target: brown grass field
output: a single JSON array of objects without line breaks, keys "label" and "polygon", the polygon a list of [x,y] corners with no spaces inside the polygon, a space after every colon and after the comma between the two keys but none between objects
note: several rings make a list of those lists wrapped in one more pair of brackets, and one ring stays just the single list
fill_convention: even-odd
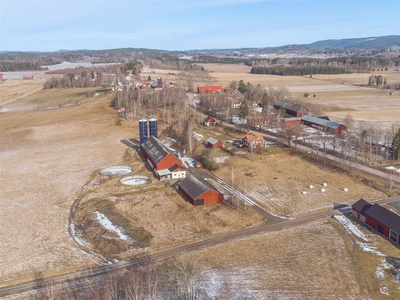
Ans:
[{"label": "brown grass field", "polygon": [[[170,187],[152,180],[148,188],[128,190],[120,185],[117,179],[99,179],[97,172],[105,167],[127,163],[135,166],[138,173],[151,175],[133,155],[126,155],[127,146],[120,141],[138,137],[137,125],[127,120],[117,123],[116,112],[108,106],[112,94],[104,93],[95,96],[97,89],[55,90],[42,90],[43,80],[32,81],[9,80],[0,84],[0,162],[1,173],[0,248],[0,286],[88,267],[103,261],[101,257],[81,248],[68,233],[68,218],[72,204],[80,196],[85,196],[82,204],[94,199],[104,199],[115,204],[116,211],[131,220],[134,228],[142,227],[154,237],[144,249],[131,248],[119,252],[119,258],[131,257],[142,251],[156,251],[191,241],[247,227],[249,223],[260,224],[259,216],[250,211],[237,211],[223,205],[196,209],[184,202]],[[250,279],[238,285],[244,292],[250,289],[257,299],[265,295],[275,298],[295,299],[300,298],[317,299],[338,298],[379,299],[379,279],[376,274],[376,267],[382,262],[372,254],[361,251],[343,228],[331,219],[283,231],[231,242],[198,252],[205,266],[216,273],[223,272],[225,277],[235,279],[242,270]],[[381,198],[384,194],[346,175],[284,151],[257,155],[254,162],[248,157],[230,157],[215,173],[229,183],[231,171],[234,166],[238,182],[243,186],[245,177],[248,194],[274,214],[295,217],[333,208],[332,202],[351,203],[361,197],[368,199]],[[265,86],[284,86],[291,90],[294,97],[300,97],[306,92],[317,94],[306,101],[316,101],[325,106],[328,115],[339,118],[350,112],[354,118],[375,121],[400,122],[400,92],[390,96],[382,91],[353,86],[367,82],[368,74],[333,75],[306,77],[281,77],[249,74],[249,68],[244,66],[207,65],[214,79],[213,84],[228,85],[231,81],[240,79]],[[384,240],[376,237],[376,243],[385,254],[400,256],[399,250]],[[395,299],[398,292],[398,286],[385,272],[391,298]],[[175,76],[155,70],[151,77],[161,75],[164,80],[174,80]],[[389,82],[400,80],[400,76],[390,71],[386,74]],[[328,183],[325,194],[319,193],[319,187],[324,182]],[[232,135],[221,132],[221,139],[232,139]],[[198,128],[206,140],[208,128]],[[249,169],[256,174],[251,178],[244,175]],[[99,185],[87,189],[93,178]],[[340,189],[345,186],[350,189],[345,195]],[[243,256],[244,249],[255,254]],[[306,188],[310,184],[316,186],[312,191]],[[307,197],[300,193],[307,189]],[[96,201],[92,201],[91,206],[96,208]]]}]

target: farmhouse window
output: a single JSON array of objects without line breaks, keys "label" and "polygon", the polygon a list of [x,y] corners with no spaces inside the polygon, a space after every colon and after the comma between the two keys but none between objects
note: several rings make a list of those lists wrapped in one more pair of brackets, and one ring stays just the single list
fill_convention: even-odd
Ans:
[{"label": "farmhouse window", "polygon": [[382,234],[383,234],[383,227],[380,225],[378,225],[378,232]]},{"label": "farmhouse window", "polygon": [[396,231],[390,230],[390,239],[396,242],[397,242],[398,238],[398,233],[394,232]]}]

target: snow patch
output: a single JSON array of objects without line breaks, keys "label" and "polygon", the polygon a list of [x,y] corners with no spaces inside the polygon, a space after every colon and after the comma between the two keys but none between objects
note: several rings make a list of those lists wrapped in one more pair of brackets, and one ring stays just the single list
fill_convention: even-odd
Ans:
[{"label": "snow patch", "polygon": [[193,167],[195,167],[196,161],[195,159],[188,157],[184,156],[186,157],[182,157],[179,159],[181,159],[183,163],[186,168]]},{"label": "snow patch", "polygon": [[368,240],[363,232],[356,226],[352,223],[351,223],[349,219],[348,219],[344,216],[335,216],[335,220],[336,218],[345,228],[349,233],[354,235],[367,242]]},{"label": "snow patch", "polygon": [[229,157],[230,156],[224,156],[222,157],[215,157],[214,160],[216,163],[225,163],[227,159],[228,161]]},{"label": "snow patch", "polygon": [[125,234],[123,228],[116,226],[103,214],[96,211],[97,216],[96,220],[97,219],[104,228],[110,231],[114,232],[118,234],[119,238],[129,243],[129,244],[133,244],[135,242],[132,238]]}]

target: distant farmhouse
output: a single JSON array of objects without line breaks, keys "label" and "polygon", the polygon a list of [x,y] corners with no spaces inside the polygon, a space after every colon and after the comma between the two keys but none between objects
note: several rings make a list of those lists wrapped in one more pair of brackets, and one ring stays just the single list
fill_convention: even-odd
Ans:
[{"label": "distant farmhouse", "polygon": [[372,205],[363,199],[361,199],[352,205],[352,215],[359,220],[364,223],[368,225],[390,240],[400,246],[400,216],[376,203]]},{"label": "distant farmhouse", "polygon": [[219,93],[223,91],[223,90],[222,86],[198,86],[198,92],[199,94],[204,93]]},{"label": "distant farmhouse", "polygon": [[299,119],[305,115],[307,115],[309,111],[308,110],[308,109],[301,105],[286,101],[281,100],[277,100],[276,102],[275,100],[273,107],[277,110],[284,108],[287,115],[298,118]]},{"label": "distant farmhouse", "polygon": [[224,201],[224,195],[220,192],[213,186],[205,180],[201,178],[196,177],[190,174],[187,178],[181,181],[177,184],[179,193],[190,203],[195,206],[200,206],[218,203]]},{"label": "distant farmhouse", "polygon": [[216,125],[216,119],[212,117],[208,116],[207,118],[206,116],[204,123],[202,123],[206,126],[212,126]]},{"label": "distant farmhouse", "polygon": [[342,124],[328,120],[325,118],[320,118],[312,116],[306,115],[302,117],[301,122],[304,125],[309,126],[328,133],[333,133],[339,135],[342,133],[340,132],[347,130],[346,126]]},{"label": "distant farmhouse", "polygon": [[266,148],[266,142],[261,134],[247,133],[242,139],[242,143],[244,147],[248,147],[250,149]]}]

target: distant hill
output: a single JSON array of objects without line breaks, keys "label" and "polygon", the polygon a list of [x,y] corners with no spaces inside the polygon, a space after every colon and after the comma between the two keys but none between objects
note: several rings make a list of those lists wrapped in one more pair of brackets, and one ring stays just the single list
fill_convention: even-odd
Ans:
[{"label": "distant hill", "polygon": [[355,38],[332,40],[334,39],[318,41],[307,45],[309,46],[321,49],[326,48],[332,48],[355,49],[363,49],[368,50],[380,48],[388,48],[396,46],[400,46],[400,35],[393,35],[389,36],[375,37],[359,38]]}]

